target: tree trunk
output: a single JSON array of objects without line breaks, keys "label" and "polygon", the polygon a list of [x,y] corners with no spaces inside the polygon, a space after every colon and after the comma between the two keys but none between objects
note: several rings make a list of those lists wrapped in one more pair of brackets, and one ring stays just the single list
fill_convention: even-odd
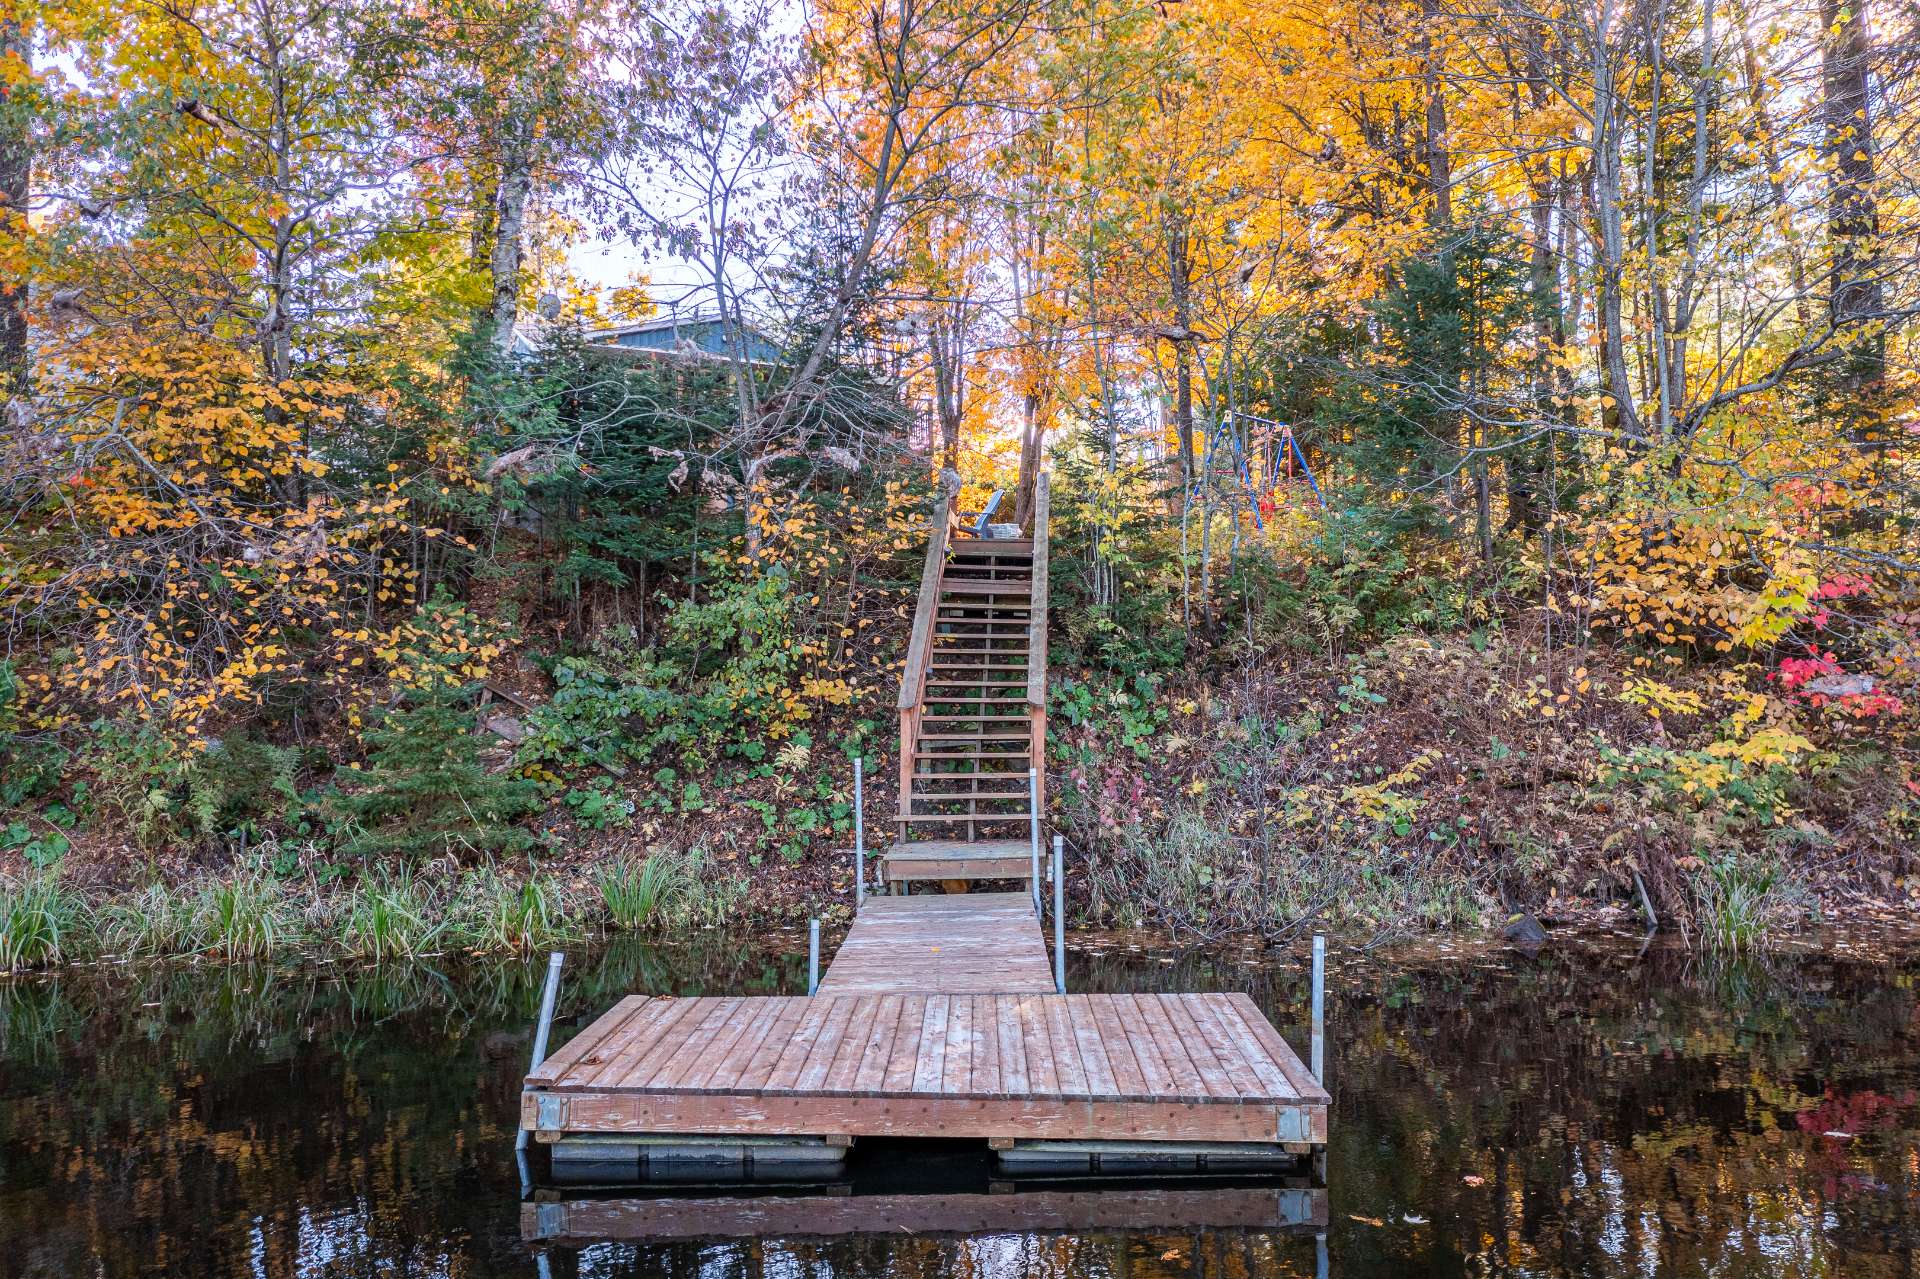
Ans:
[{"label": "tree trunk", "polygon": [[1610,32],[1617,12],[1611,0],[1601,0],[1599,12],[1583,34],[1588,46],[1594,98],[1593,162],[1588,203],[1600,229],[1595,287],[1596,319],[1601,339],[1598,352],[1608,395],[1602,401],[1601,417],[1609,429],[1619,430],[1632,441],[1646,444],[1627,362],[1627,343],[1622,308],[1625,279],[1625,250],[1621,100]]},{"label": "tree trunk", "polygon": [[1029,388],[1022,396],[1022,423],[1021,446],[1014,507],[1016,523],[1025,529],[1033,513],[1041,458],[1039,412],[1041,400],[1037,391]]},{"label": "tree trunk", "polygon": [[489,314],[492,339],[496,351],[503,355],[512,348],[521,278],[525,216],[533,178],[533,122],[529,112],[515,110],[503,124],[498,186],[490,263],[491,301]]},{"label": "tree trunk", "polygon": [[958,453],[965,398],[965,318],[957,307],[936,319],[932,323],[929,346],[935,386],[935,409],[940,435],[935,471],[945,468],[958,469]]},{"label": "tree trunk", "polygon": [[[1824,140],[1832,165],[1827,223],[1831,255],[1829,302],[1831,322],[1837,329],[1855,325],[1882,312],[1883,288],[1874,276],[1879,220],[1874,188],[1874,144],[1868,81],[1872,55],[1868,26],[1867,0],[1821,0]],[[1884,338],[1877,336],[1854,347],[1846,366],[1845,389],[1855,394],[1880,379],[1884,369]]]},{"label": "tree trunk", "polygon": [[[1191,277],[1192,271],[1189,234],[1184,212],[1176,210],[1165,218],[1170,295],[1176,328],[1184,335],[1192,333]],[[1175,342],[1175,375],[1174,418],[1178,442],[1178,483],[1183,486],[1192,484],[1194,477],[1194,462],[1191,341],[1184,336]]]},{"label": "tree trunk", "polygon": [[[26,235],[26,207],[29,196],[32,164],[31,116],[27,104],[19,99],[18,86],[0,86],[0,241]],[[30,372],[27,313],[28,291],[25,280],[0,281],[0,393],[27,385]],[[24,66],[31,66],[30,36],[17,11],[10,8],[0,16],[0,64],[18,60]]]}]

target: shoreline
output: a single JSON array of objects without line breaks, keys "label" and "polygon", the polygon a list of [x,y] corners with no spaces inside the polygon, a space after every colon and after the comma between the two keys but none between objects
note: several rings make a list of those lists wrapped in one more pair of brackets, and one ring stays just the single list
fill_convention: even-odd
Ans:
[{"label": "shoreline", "polygon": [[[719,919],[694,918],[687,903],[666,903],[659,918],[617,924],[596,885],[539,873],[518,880],[492,867],[462,869],[450,878],[396,880],[373,875],[343,886],[269,879],[255,865],[234,875],[135,890],[64,889],[50,943],[29,962],[0,963],[0,980],[138,965],[324,967],[365,972],[404,965],[457,965],[522,958],[554,949],[593,958],[622,945],[688,953],[737,949],[743,941],[758,956],[804,955],[805,925],[749,909]],[[1741,947],[1717,945],[1668,921],[1653,930],[1626,904],[1564,901],[1564,909],[1538,916],[1548,939],[1536,948],[1505,939],[1498,923],[1480,927],[1432,927],[1408,920],[1356,927],[1353,920],[1328,920],[1273,939],[1248,930],[1203,934],[1154,926],[1069,923],[1068,952],[1083,955],[1217,956],[1255,965],[1304,952],[1311,933],[1321,932],[1336,952],[1387,959],[1458,958],[1601,943],[1660,947],[1723,957],[1730,954],[1864,956],[1920,953],[1920,921],[1877,900],[1822,903],[1812,917],[1779,921]],[[0,929],[18,929],[21,876],[0,876]],[[843,936],[851,920],[851,903],[828,899],[816,911],[829,940]],[[0,937],[0,953],[17,954],[19,940]]]}]

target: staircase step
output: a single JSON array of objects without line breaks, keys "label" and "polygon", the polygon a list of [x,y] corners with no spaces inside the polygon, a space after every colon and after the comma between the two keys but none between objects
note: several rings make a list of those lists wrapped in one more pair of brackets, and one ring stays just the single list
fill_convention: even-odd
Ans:
[{"label": "staircase step", "polygon": [[939,586],[941,595],[1018,596],[1030,599],[1032,592],[1030,583],[989,580],[952,579],[943,576]]},{"label": "staircase step", "polygon": [[920,733],[917,738],[918,743],[947,742],[1017,742],[1031,745],[1031,735],[1027,733],[962,733],[948,731],[944,732]]},{"label": "staircase step", "polygon": [[1031,812],[972,814],[917,814],[909,816],[899,816],[894,819],[896,825],[905,826],[914,824],[935,825],[950,825],[958,823],[975,823],[980,824],[996,822],[1031,821]]},{"label": "staircase step", "polygon": [[920,721],[924,724],[947,723],[1027,722],[1030,718],[1027,714],[1011,715],[994,715],[975,713],[945,713],[943,714],[923,714]]},{"label": "staircase step", "polygon": [[1033,548],[1032,539],[992,539],[960,537],[949,542],[949,550],[951,555],[1002,555],[1013,554],[1031,556]]},{"label": "staircase step", "polygon": [[1002,782],[1026,777],[1026,769],[987,772],[979,771],[955,772],[915,772],[910,775],[916,781],[928,781],[932,780],[947,781],[991,781]]},{"label": "staircase step", "polygon": [[[1023,801],[1029,798],[1027,790],[945,793],[936,793],[916,790],[911,793],[911,798],[917,801],[938,802],[986,802]],[[1000,776],[1014,776],[1012,773]]]},{"label": "staircase step", "polygon": [[[1017,760],[1028,760],[1032,758],[1030,750],[985,751],[954,748],[943,750],[920,749],[917,742],[913,758],[934,761],[975,764],[1009,762]],[[1033,744],[1030,740],[1023,738],[1017,739],[1029,747]]]},{"label": "staircase step", "polygon": [[973,704],[987,706],[1024,706],[1024,699],[1018,696],[1010,697],[964,696],[948,694],[928,694],[923,700],[929,703],[944,705],[961,704]]},{"label": "staircase step", "polygon": [[1024,663],[989,662],[979,661],[931,661],[929,664],[932,669],[953,670],[971,670],[975,671],[996,670],[1019,672],[1025,672],[1027,668]]}]

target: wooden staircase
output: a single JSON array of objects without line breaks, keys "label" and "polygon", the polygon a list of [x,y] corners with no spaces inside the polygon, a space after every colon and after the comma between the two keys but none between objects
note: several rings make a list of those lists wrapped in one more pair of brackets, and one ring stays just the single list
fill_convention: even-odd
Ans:
[{"label": "wooden staircase", "polygon": [[1045,474],[1037,482],[1032,527],[1023,538],[995,539],[959,522],[946,496],[936,513],[900,695],[901,749],[898,841],[880,858],[883,881],[898,892],[913,882],[1029,878],[1035,813],[1044,813],[1048,483]]}]

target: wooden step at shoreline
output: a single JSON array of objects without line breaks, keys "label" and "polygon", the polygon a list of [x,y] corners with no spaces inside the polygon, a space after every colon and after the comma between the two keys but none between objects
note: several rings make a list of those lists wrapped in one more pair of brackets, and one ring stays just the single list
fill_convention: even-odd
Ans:
[{"label": "wooden step at shoreline", "polygon": [[[996,839],[928,839],[900,842],[880,855],[882,879],[888,884],[1009,879],[1026,880],[1031,872],[1031,846],[1027,838]],[[1027,921],[1032,921],[1030,898],[1026,910]]]}]

